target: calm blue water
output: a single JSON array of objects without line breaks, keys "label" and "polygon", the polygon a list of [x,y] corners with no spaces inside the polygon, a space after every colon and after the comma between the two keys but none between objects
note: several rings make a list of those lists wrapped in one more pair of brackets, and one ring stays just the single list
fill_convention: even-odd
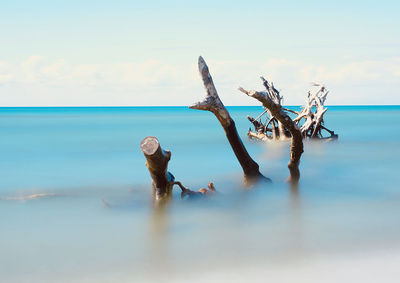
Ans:
[{"label": "calm blue water", "polygon": [[[116,278],[120,282],[137,280],[156,281],[168,271],[169,276],[196,276],[198,269],[242,266],[244,262],[268,262],[283,258],[293,260],[319,254],[378,249],[389,250],[400,247],[400,173],[400,106],[330,106],[326,116],[326,126],[339,134],[339,141],[330,143],[307,142],[301,164],[301,181],[298,191],[291,191],[285,181],[287,175],[288,143],[257,143],[248,141],[246,135],[249,125],[245,115],[258,116],[262,107],[228,107],[249,152],[260,165],[261,171],[275,182],[271,185],[244,192],[241,186],[242,173],[220,125],[211,113],[179,107],[41,108],[0,108],[0,217],[1,221],[0,264],[0,282],[71,282],[107,282]],[[140,140],[149,135],[157,136],[163,148],[171,150],[172,156],[169,169],[177,179],[193,189],[198,189],[213,180],[220,194],[211,200],[196,202],[180,201],[178,191],[169,208],[160,214],[151,206],[150,180],[139,145]],[[48,197],[33,199],[22,199],[26,196],[38,193],[55,194]],[[181,268],[181,261],[186,263],[184,272]]]}]

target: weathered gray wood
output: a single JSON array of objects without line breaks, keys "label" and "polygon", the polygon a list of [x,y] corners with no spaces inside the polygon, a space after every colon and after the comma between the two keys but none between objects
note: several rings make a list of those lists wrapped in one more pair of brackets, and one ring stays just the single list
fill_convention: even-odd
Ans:
[{"label": "weathered gray wood", "polygon": [[159,142],[157,138],[153,136],[149,136],[141,140],[140,147],[146,159],[146,165],[150,173],[152,181],[152,186],[155,199],[158,200],[169,196],[171,193],[174,180],[174,176],[167,171],[168,167],[168,163],[171,157],[171,152],[162,149]]},{"label": "weathered gray wood", "polygon": [[[262,75],[260,78],[261,79],[263,84],[266,89],[266,94],[268,98],[276,104],[280,106],[281,106],[282,100],[283,100],[283,96],[281,96],[279,91],[275,88],[273,83],[271,81],[271,85]],[[275,139],[284,140],[288,138],[285,129],[282,123],[278,120],[277,121],[277,125],[275,125],[272,121],[271,125],[272,129],[272,139],[277,140]],[[271,118],[269,119],[271,120],[274,118],[273,115],[267,107],[267,111]]]},{"label": "weathered gray wood", "polygon": [[[302,108],[300,112],[295,111],[282,107],[281,108],[282,111],[288,113],[288,112],[298,115],[293,120],[297,125],[300,128],[303,138],[308,138],[330,140],[339,138],[336,134],[323,126],[324,121],[323,117],[327,110],[324,105],[328,92],[325,86],[319,84],[313,83],[313,86],[317,86],[318,90],[314,92],[309,91],[307,97],[306,103]],[[271,116],[265,123],[265,128],[264,133],[269,139],[276,140],[284,140],[290,137],[288,131],[279,120],[275,125],[275,119],[267,108],[267,113]],[[281,106],[281,102],[283,98],[275,88],[272,83],[270,84],[265,78],[261,77],[263,84],[266,89],[265,95],[276,104]],[[265,110],[262,114],[257,117],[255,122],[261,122],[261,116],[265,114]],[[328,137],[324,137],[322,133],[323,130],[331,135]],[[270,130],[271,135],[267,134]]]},{"label": "weathered gray wood", "polygon": [[[313,83],[313,86],[317,86],[318,90],[313,94],[310,90],[308,93],[306,103],[302,108],[301,112],[298,115],[294,120],[299,126],[303,118],[305,122],[301,125],[300,129],[304,138],[317,138],[321,139],[325,137],[322,136],[322,130],[326,131],[332,136],[328,137],[331,139],[336,139],[338,136],[334,134],[329,130],[325,127],[323,127],[323,117],[327,110],[324,106],[325,101],[327,96],[329,92],[324,85]],[[313,113],[313,108],[316,110]]]},{"label": "weathered gray wood", "polygon": [[241,87],[239,87],[239,90],[247,95],[256,99],[260,101],[270,112],[272,117],[276,119],[290,132],[291,136],[291,143],[290,160],[288,164],[290,175],[288,180],[292,183],[297,183],[300,177],[300,172],[298,168],[300,161],[301,156],[303,152],[303,144],[301,131],[288,115],[283,111],[281,105],[275,102],[267,92],[247,91]]},{"label": "weathered gray wood", "polygon": [[203,58],[200,56],[198,60],[198,67],[206,92],[206,97],[201,101],[190,106],[191,109],[204,110],[212,112],[216,117],[222,126],[229,142],[243,170],[246,183],[251,182],[257,179],[271,180],[263,176],[259,171],[259,165],[250,157],[238,134],[235,124],[228,111],[220,99],[214,84],[207,65]]},{"label": "weathered gray wood", "polygon": [[247,134],[249,139],[254,139],[262,141],[267,141],[269,138],[266,134],[258,132],[253,132],[250,128]]}]

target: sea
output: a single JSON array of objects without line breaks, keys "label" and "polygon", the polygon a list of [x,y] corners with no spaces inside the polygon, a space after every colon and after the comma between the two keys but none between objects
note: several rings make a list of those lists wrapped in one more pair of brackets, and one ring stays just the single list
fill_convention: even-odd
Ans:
[{"label": "sea", "polygon": [[[288,176],[289,142],[259,142],[248,140],[247,132],[251,125],[245,116],[257,116],[263,111],[262,107],[248,106],[227,107],[249,153],[260,166],[260,171],[273,182],[244,188],[242,170],[217,119],[209,112],[180,107],[0,107],[0,282],[288,282],[332,282],[359,282],[382,278],[383,274],[392,274],[387,279],[399,280],[398,266],[400,251],[400,106],[328,106],[324,125],[340,136],[336,141],[306,141],[300,165],[301,178],[298,187],[291,187],[286,181]],[[206,187],[211,180],[218,193],[207,198],[181,199],[179,187],[175,188],[171,201],[161,208],[152,201],[151,182],[139,144],[147,136],[157,137],[163,149],[172,151],[169,170],[182,184],[193,190]]]}]

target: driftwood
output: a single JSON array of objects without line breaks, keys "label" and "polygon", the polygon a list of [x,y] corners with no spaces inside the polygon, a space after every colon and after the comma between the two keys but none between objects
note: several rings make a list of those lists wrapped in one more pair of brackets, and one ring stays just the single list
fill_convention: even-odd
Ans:
[{"label": "driftwood", "polygon": [[300,177],[299,165],[301,156],[303,152],[303,144],[301,131],[296,124],[286,113],[282,108],[280,103],[282,98],[272,84],[271,85],[262,77],[264,85],[268,90],[265,92],[260,92],[252,90],[251,91],[247,91],[241,87],[238,89],[242,92],[260,101],[270,114],[270,115],[276,119],[277,123],[278,134],[280,139],[284,138],[286,139],[289,135],[285,132],[288,131],[291,137],[291,141],[290,160],[288,164],[290,175],[288,180],[292,183],[297,183]]},{"label": "driftwood", "polygon": [[270,181],[270,179],[263,176],[259,171],[259,166],[249,155],[238,134],[235,124],[228,111],[220,99],[214,84],[207,65],[203,58],[200,56],[198,60],[198,67],[206,92],[206,97],[201,101],[190,106],[191,109],[204,110],[212,112],[216,117],[222,126],[229,142],[243,170],[244,174],[245,183],[248,184],[256,180],[262,179]]},{"label": "driftwood", "polygon": [[148,136],[141,141],[140,146],[143,153],[146,159],[146,165],[150,173],[152,181],[153,194],[156,201],[167,197],[171,195],[173,183],[175,179],[171,173],[167,171],[168,163],[171,158],[171,152],[162,149],[159,142],[157,138],[152,136]]},{"label": "driftwood", "polygon": [[[207,188],[209,189],[201,188],[196,192],[184,187],[180,181],[175,181],[175,177],[171,173],[167,171],[168,165],[171,158],[171,152],[162,149],[157,138],[149,135],[148,137],[144,138],[140,144],[141,149],[146,159],[146,165],[150,173],[152,183],[153,195],[153,199],[157,201],[164,200],[167,202],[171,196],[173,186],[177,185],[182,189],[181,197],[184,198],[187,196],[193,198],[212,195],[216,192],[214,184],[210,181]],[[102,200],[105,205],[108,206],[104,200]]]},{"label": "driftwood", "polygon": [[181,188],[182,192],[181,193],[181,197],[182,199],[186,197],[187,196],[190,198],[202,197],[212,195],[216,193],[216,190],[214,184],[211,182],[209,182],[208,187],[208,189],[204,188],[200,188],[197,192],[189,189],[182,185],[181,182],[175,182],[172,184],[177,185]]},{"label": "driftwood", "polygon": [[[326,111],[324,104],[327,93],[326,89],[323,85],[314,95],[309,92],[307,103],[300,112],[284,108],[281,104],[283,98],[273,84],[261,77],[264,86],[267,91],[248,91],[240,87],[239,90],[247,95],[256,99],[261,102],[265,109],[257,118],[248,117],[249,121],[255,126],[255,132],[249,130],[248,136],[260,140],[291,140],[289,168],[290,174],[288,179],[292,185],[296,185],[300,177],[299,165],[301,156],[303,152],[303,141],[304,137],[315,138],[323,138],[321,131],[325,130],[334,138],[338,136],[323,125],[323,115]],[[259,165],[251,158],[238,134],[234,121],[220,99],[214,84],[205,60],[200,56],[198,62],[199,71],[206,91],[206,96],[203,100],[192,105],[190,109],[205,110],[213,113],[223,128],[232,149],[243,170],[245,185],[260,180],[270,181],[270,179],[262,175],[259,170]],[[202,188],[197,191],[193,191],[184,186],[181,182],[175,180],[174,176],[168,171],[168,163],[171,157],[171,152],[162,149],[156,137],[149,136],[143,139],[140,145],[142,151],[146,159],[146,165],[150,173],[155,200],[169,199],[174,185],[179,186],[182,191],[181,197],[201,197],[215,194],[215,187],[211,181],[208,185],[208,189]],[[292,120],[288,113],[296,114],[296,118]],[[263,123],[262,120],[264,115],[268,116]],[[300,120],[306,120],[301,125]],[[316,111],[311,110],[315,107]]]},{"label": "driftwood", "polygon": [[[299,124],[303,118],[305,120],[303,124],[300,129],[304,138],[334,139],[338,138],[337,134],[323,126],[323,116],[327,110],[324,106],[325,101],[327,96],[329,92],[324,85],[316,84],[315,83],[312,85],[318,87],[318,90],[314,94],[310,91],[308,92],[306,104],[298,115],[294,120]],[[324,130],[331,135],[325,138],[322,134],[322,130]],[[313,112],[313,108],[316,110]]]},{"label": "driftwood", "polygon": [[[282,97],[272,84],[269,84],[268,81],[261,77],[263,84],[267,89],[266,94],[268,98],[281,107],[281,110],[286,114],[291,113],[297,115],[293,120],[299,128],[302,135],[303,139],[308,138],[328,140],[338,139],[338,135],[324,126],[324,121],[323,116],[327,110],[324,105],[328,92],[329,93],[324,85],[314,84],[312,85],[318,87],[318,90],[313,93],[309,90],[306,103],[302,108],[300,112],[285,108],[281,106]],[[266,140],[283,140],[291,136],[290,131],[272,114],[268,108],[264,112],[255,119],[249,116],[248,118],[255,128],[254,133],[250,127],[248,134],[249,139]],[[260,122],[264,114],[268,114],[265,123]],[[323,131],[329,134],[329,136],[324,136]]]}]

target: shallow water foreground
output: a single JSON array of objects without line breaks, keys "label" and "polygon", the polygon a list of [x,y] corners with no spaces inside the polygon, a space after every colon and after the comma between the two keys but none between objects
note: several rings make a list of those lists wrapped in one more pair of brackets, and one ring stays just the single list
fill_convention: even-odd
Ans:
[{"label": "shallow water foreground", "polygon": [[[288,174],[288,144],[265,144],[249,142],[245,135],[249,126],[246,114],[256,116],[260,107],[229,107],[244,142],[250,153],[259,164],[262,172],[275,183],[245,191],[241,186],[241,170],[215,118],[209,113],[178,107],[104,108],[0,108],[0,215],[1,219],[0,266],[0,282],[265,282],[360,282],[398,282],[400,275],[398,264],[400,260],[400,177],[399,173],[400,143],[400,107],[330,107],[326,115],[327,126],[339,133],[339,141],[332,143],[307,143],[300,167],[302,175],[298,190],[291,189],[284,181]],[[139,146],[140,139],[148,135],[156,135],[164,148],[172,151],[170,170],[180,182],[193,189],[204,187],[212,180],[220,193],[213,198],[201,201],[181,201],[177,190],[173,200],[165,209],[154,209],[151,202],[150,181]]]}]

